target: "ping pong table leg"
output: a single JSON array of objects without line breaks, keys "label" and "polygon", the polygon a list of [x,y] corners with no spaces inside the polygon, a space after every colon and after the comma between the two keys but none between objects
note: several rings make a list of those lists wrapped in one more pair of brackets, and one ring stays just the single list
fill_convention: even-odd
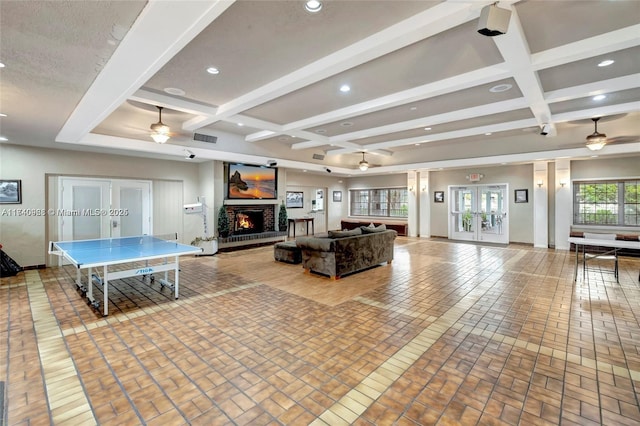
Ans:
[{"label": "ping pong table leg", "polygon": [[89,301],[92,302],[94,301],[93,296],[93,287],[92,268],[88,268],[87,281],[87,290],[86,290]]},{"label": "ping pong table leg", "polygon": [[103,311],[103,316],[108,316],[108,283],[109,279],[108,274],[108,268],[105,264],[103,271],[103,289],[104,299],[103,304],[104,302]]},{"label": "ping pong table leg", "polygon": [[174,285],[174,289],[175,299],[179,299],[179,256],[175,256],[175,274],[174,281],[175,281]]}]

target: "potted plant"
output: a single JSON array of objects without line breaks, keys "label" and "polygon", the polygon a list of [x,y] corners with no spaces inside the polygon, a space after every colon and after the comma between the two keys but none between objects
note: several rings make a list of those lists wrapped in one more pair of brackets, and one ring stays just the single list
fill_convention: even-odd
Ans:
[{"label": "potted plant", "polygon": [[286,206],[284,202],[284,200],[280,206],[278,218],[278,228],[280,232],[285,232],[287,231],[288,223],[288,219]]},{"label": "potted plant", "polygon": [[220,208],[218,212],[218,220],[217,225],[218,235],[223,238],[227,238],[229,234],[230,229],[230,225],[226,210],[223,204]]}]

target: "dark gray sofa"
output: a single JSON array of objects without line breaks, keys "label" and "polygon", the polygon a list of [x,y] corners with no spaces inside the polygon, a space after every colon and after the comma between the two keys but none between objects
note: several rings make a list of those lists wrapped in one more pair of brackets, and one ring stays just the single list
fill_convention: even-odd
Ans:
[{"label": "dark gray sofa", "polygon": [[306,272],[310,271],[327,275],[333,279],[338,279],[343,275],[358,271],[386,262],[390,264],[393,260],[394,248],[394,241],[397,235],[396,230],[388,230],[383,227],[373,228],[362,227],[349,231],[329,231],[328,237],[300,237],[296,238],[296,244],[301,250],[303,267]]}]

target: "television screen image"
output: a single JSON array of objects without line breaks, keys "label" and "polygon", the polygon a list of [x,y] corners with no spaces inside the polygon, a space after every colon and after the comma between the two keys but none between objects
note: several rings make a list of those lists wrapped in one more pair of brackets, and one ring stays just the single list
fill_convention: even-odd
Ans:
[{"label": "television screen image", "polygon": [[277,169],[262,166],[228,163],[228,187],[227,195],[228,199],[277,199]]}]

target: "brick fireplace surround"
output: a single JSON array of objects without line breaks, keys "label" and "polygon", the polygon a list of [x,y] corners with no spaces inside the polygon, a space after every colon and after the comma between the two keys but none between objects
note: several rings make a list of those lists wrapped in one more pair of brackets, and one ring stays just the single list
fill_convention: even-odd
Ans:
[{"label": "brick fireplace surround", "polygon": [[[258,205],[253,204],[249,205],[226,205],[225,208],[231,227],[228,238],[219,238],[219,249],[223,250],[228,249],[245,248],[248,246],[255,246],[282,241],[286,240],[286,232],[281,232],[277,230],[276,221],[276,204],[260,204]],[[234,225],[236,218],[236,213],[248,210],[263,210],[263,232],[257,233],[234,233]]]}]

